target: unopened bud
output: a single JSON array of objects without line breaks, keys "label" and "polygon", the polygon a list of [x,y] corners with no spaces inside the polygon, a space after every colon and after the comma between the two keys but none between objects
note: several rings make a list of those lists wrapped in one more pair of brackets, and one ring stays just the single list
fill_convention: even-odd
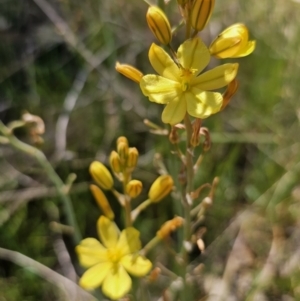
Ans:
[{"label": "unopened bud", "polygon": [[116,143],[118,149],[118,144],[122,142],[127,144],[128,146],[129,142],[128,144],[128,140],[125,136],[122,136],[118,137],[118,138],[116,142]]},{"label": "unopened bud", "polygon": [[111,220],[113,220],[115,216],[109,203],[105,195],[101,189],[97,186],[92,184],[91,186],[90,184],[90,189],[98,205],[102,211],[104,215],[110,219]]},{"label": "unopened bud", "polygon": [[171,192],[174,183],[172,177],[169,175],[161,175],[154,181],[149,191],[148,196],[151,202],[155,203],[160,201],[161,200]]},{"label": "unopened bud", "polygon": [[113,179],[110,172],[109,171],[101,162],[95,161],[93,162],[92,162],[89,168],[89,171],[94,180],[100,187],[104,189],[109,190],[113,187]]},{"label": "unopened bud", "polygon": [[126,186],[126,193],[132,198],[136,198],[141,193],[143,186],[141,181],[137,180],[130,180]]},{"label": "unopened bud", "polygon": [[167,45],[171,42],[172,38],[171,27],[169,22],[166,16],[162,10],[155,6],[150,6],[147,11],[146,18],[148,25],[150,29],[154,35],[158,40],[160,42],[165,45]]},{"label": "unopened bud", "polygon": [[163,239],[170,235],[170,233],[175,231],[175,230],[183,225],[184,219],[181,217],[178,216],[174,218],[173,219],[166,222],[162,225],[159,231],[158,230],[156,234],[159,238]]},{"label": "unopened bud", "polygon": [[249,41],[249,35],[247,27],[244,24],[238,23],[227,28],[222,32],[219,35],[212,43],[209,48],[211,54],[219,58],[233,58],[242,57],[246,56],[250,54],[255,50],[255,46],[256,42],[254,41]]},{"label": "unopened bud", "polygon": [[119,142],[117,146],[117,151],[119,155],[120,159],[121,165],[125,165],[128,155],[128,152],[129,148],[127,143],[123,142]]},{"label": "unopened bud", "polygon": [[215,1],[216,0],[194,0],[193,5],[191,10],[191,14],[190,19],[192,27],[198,31],[200,31],[204,29],[204,28],[207,24],[211,16],[214,7]]},{"label": "unopened bud", "polygon": [[121,64],[118,62],[116,62],[115,69],[121,74],[128,78],[137,83],[140,83],[141,78],[143,77],[143,73],[134,67],[130,65],[126,64]]},{"label": "unopened bud", "polygon": [[117,174],[121,172],[122,170],[122,168],[119,154],[115,151],[112,151],[110,155],[109,161],[110,163],[111,168],[113,171],[113,172]]},{"label": "unopened bud", "polygon": [[137,149],[134,147],[130,147],[128,151],[128,154],[126,166],[128,169],[132,169],[136,167],[138,159],[139,154]]}]

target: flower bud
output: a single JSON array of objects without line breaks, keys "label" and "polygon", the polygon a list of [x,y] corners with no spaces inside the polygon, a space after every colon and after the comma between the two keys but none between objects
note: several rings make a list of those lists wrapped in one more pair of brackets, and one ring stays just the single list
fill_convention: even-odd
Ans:
[{"label": "flower bud", "polygon": [[182,217],[176,216],[178,217],[173,218],[173,219],[166,222],[162,225],[159,231],[158,230],[156,234],[159,238],[163,239],[170,235],[170,233],[174,231],[178,228],[182,226],[184,221]]},{"label": "flower bud", "polygon": [[119,155],[120,159],[120,164],[124,166],[126,163],[128,155],[129,148],[128,143],[124,142],[125,141],[120,141],[117,145],[117,151]]},{"label": "flower bud", "polygon": [[167,45],[171,42],[172,38],[171,27],[169,22],[166,16],[162,10],[155,6],[150,6],[147,11],[146,18],[148,25],[150,29],[154,35],[158,40],[160,42],[165,45]]},{"label": "flower bud", "polygon": [[141,193],[142,189],[143,186],[141,181],[137,180],[130,180],[126,186],[126,193],[132,198],[136,198]]},{"label": "flower bud", "polygon": [[121,172],[122,170],[122,168],[119,154],[115,151],[112,151],[110,155],[110,157],[109,159],[111,168],[113,171],[113,172],[117,174]]},{"label": "flower bud", "polygon": [[128,78],[137,83],[139,83],[142,77],[143,77],[143,73],[134,67],[130,65],[126,64],[121,64],[118,62],[116,62],[115,69],[121,74]]},{"label": "flower bud", "polygon": [[90,185],[90,189],[98,205],[102,211],[105,216],[107,217],[111,220],[113,220],[115,216],[107,199],[105,195],[101,189],[97,186],[92,184]]},{"label": "flower bud", "polygon": [[148,196],[151,202],[155,203],[160,201],[161,200],[171,192],[174,183],[172,177],[169,175],[161,175],[163,176],[159,176],[153,183],[149,191]]},{"label": "flower bud", "polygon": [[118,138],[116,142],[117,148],[118,148],[119,143],[123,142],[127,144],[128,146],[128,140],[125,136],[122,136],[118,137]]},{"label": "flower bud", "polygon": [[136,167],[139,154],[137,149],[134,147],[130,147],[128,153],[127,161],[126,166],[127,168],[132,169]]},{"label": "flower bud", "polygon": [[211,16],[214,7],[215,1],[216,0],[194,0],[193,5],[191,10],[191,14],[190,19],[192,27],[198,31],[200,31],[204,29],[204,28],[207,24]]},{"label": "flower bud", "polygon": [[238,23],[227,28],[222,32],[219,35],[212,43],[209,48],[211,54],[219,58],[233,58],[242,57],[246,56],[250,54],[254,51],[256,42],[254,41],[249,41],[249,35],[247,27],[244,24]]},{"label": "flower bud", "polygon": [[89,171],[94,180],[100,187],[104,189],[109,190],[113,187],[113,179],[110,172],[109,171],[101,162],[95,161],[90,164]]}]

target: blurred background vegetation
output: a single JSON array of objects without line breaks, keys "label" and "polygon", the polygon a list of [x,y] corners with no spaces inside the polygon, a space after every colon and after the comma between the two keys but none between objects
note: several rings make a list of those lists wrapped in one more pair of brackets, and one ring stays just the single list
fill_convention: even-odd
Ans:
[{"label": "blurred background vegetation", "polygon": [[[257,40],[257,48],[253,54],[245,58],[234,60],[240,63],[238,78],[240,85],[239,91],[226,110],[205,120],[204,125],[211,130],[212,148],[205,156],[196,180],[198,186],[218,176],[220,180],[213,205],[201,227],[206,231],[203,238],[207,247],[205,254],[193,253],[195,267],[204,263],[199,281],[202,291],[216,296],[222,293],[224,300],[300,300],[300,127],[299,83],[300,33],[300,2],[296,0],[217,0],[211,23],[200,36],[208,43],[224,28],[234,23],[243,22],[249,27],[251,39]],[[43,143],[40,147],[64,182],[70,173],[78,175],[70,193],[75,212],[83,237],[96,236],[96,220],[101,214],[88,189],[91,180],[88,171],[89,164],[96,159],[105,163],[117,137],[123,135],[127,137],[131,146],[137,147],[140,153],[139,165],[134,177],[144,182],[144,194],[136,201],[136,205],[145,198],[149,187],[158,174],[153,163],[154,154],[160,153],[164,162],[176,180],[180,165],[171,153],[172,148],[165,136],[152,135],[142,121],[146,118],[164,127],[160,118],[162,106],[148,102],[136,84],[118,74],[114,69],[116,61],[132,64],[145,73],[152,72],[147,55],[148,49],[154,39],[147,27],[145,16],[147,6],[143,1],[131,0],[22,0],[0,0],[0,118],[5,123],[19,119],[24,111],[40,116],[47,125]],[[65,222],[61,204],[51,183],[36,161],[7,145],[2,145],[0,149],[0,247],[17,251],[67,276],[61,254],[69,254],[76,270],[80,273],[74,252],[74,244],[68,235],[60,235],[53,230],[53,221]],[[0,257],[0,301],[63,300],[58,288],[31,272]],[[150,240],[163,222],[180,213],[175,199],[168,198],[148,209],[137,221],[136,227],[140,229],[143,244]],[[181,17],[175,0],[171,0],[164,8],[174,26]],[[31,143],[29,135],[23,128],[15,132],[21,140]],[[180,30],[172,42],[175,49],[183,40],[183,34]],[[108,197],[116,212],[120,212],[117,202],[109,192]],[[166,283],[158,285],[157,294],[161,293]],[[150,254],[154,263],[158,256],[158,251]],[[118,214],[117,222],[122,225],[122,217]],[[219,64],[217,60],[211,60],[211,66]],[[158,258],[167,264],[167,258]]]}]

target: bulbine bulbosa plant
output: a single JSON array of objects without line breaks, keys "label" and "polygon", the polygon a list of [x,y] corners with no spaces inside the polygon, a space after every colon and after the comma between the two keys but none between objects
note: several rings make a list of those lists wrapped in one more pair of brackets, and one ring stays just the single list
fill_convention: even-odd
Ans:
[{"label": "bulbine bulbosa plant", "polygon": [[[153,74],[146,74],[125,62],[116,62],[116,71],[133,81],[140,87],[142,101],[148,100],[153,103],[162,105],[161,120],[165,130],[148,119],[144,121],[153,133],[162,132],[161,139],[167,139],[172,148],[172,156],[176,156],[181,167],[175,176],[163,166],[151,186],[145,191],[142,180],[135,178],[135,170],[139,163],[139,150],[130,144],[125,136],[116,137],[116,147],[109,155],[109,167],[98,161],[91,162],[89,169],[93,182],[90,186],[90,190],[101,211],[96,227],[99,238],[90,237],[82,239],[73,213],[73,209],[68,192],[68,184],[63,183],[45,157],[39,150],[18,140],[13,133],[15,128],[27,125],[31,125],[31,135],[37,142],[43,131],[43,122],[36,115],[24,114],[22,120],[6,125],[0,122],[1,142],[9,144],[37,158],[54,184],[61,197],[65,209],[66,219],[72,230],[76,253],[82,269],[80,273],[79,286],[88,291],[93,292],[98,300],[141,300],[192,301],[205,300],[205,291],[201,289],[203,267],[195,266],[190,255],[195,247],[202,253],[205,249],[203,238],[204,232],[197,231],[207,212],[213,204],[215,192],[220,179],[216,177],[211,183],[194,184],[195,175],[200,168],[203,157],[211,148],[210,130],[203,126],[203,121],[214,114],[226,114],[224,110],[238,89],[237,77],[239,68],[238,58],[251,54],[255,48],[255,41],[250,40],[247,26],[239,22],[226,28],[207,46],[201,37],[201,32],[207,28],[214,11],[215,0],[177,0],[178,10],[175,24],[171,24],[168,17],[160,7],[151,5],[145,6],[145,21],[153,35],[154,42],[149,47],[148,53],[149,63],[154,69]],[[141,237],[138,220],[148,210],[152,210],[153,206],[159,207],[165,198],[175,198],[180,209],[177,214],[157,225],[157,234],[147,241]],[[118,201],[122,213],[113,211],[107,192]],[[210,68],[210,62],[213,57],[215,61],[226,59],[235,59],[218,63],[216,67]],[[173,36],[181,39],[179,47],[174,47]],[[144,192],[147,197],[138,203],[134,200]],[[171,264],[166,264],[164,258],[172,256]],[[160,256],[153,256],[155,249],[159,249]],[[162,286],[155,286],[162,280]]]}]

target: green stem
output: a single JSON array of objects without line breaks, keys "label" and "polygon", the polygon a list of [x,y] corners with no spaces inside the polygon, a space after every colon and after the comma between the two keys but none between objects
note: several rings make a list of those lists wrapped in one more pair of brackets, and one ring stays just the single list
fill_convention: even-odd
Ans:
[{"label": "green stem", "polygon": [[191,239],[191,216],[190,212],[192,203],[191,205],[190,195],[193,189],[193,179],[194,175],[193,168],[193,149],[191,146],[190,142],[192,135],[192,126],[188,114],[186,114],[184,120],[186,132],[186,176],[187,174],[186,181],[186,186],[182,188],[182,197],[184,213],[184,218],[183,239],[181,249],[181,254],[183,262],[181,269],[182,278],[184,279],[184,288],[182,292],[182,296],[186,299],[190,296],[190,290],[186,281],[186,277],[188,262],[188,250],[187,246]]},{"label": "green stem", "polygon": [[0,121],[0,130],[4,136],[8,139],[10,144],[15,148],[35,158],[46,173],[54,185],[60,198],[62,202],[64,207],[64,211],[66,215],[67,222],[73,229],[74,233],[73,238],[76,245],[82,240],[81,235],[74,214],[73,206],[72,205],[71,200],[67,192],[66,186],[57,174],[45,156],[43,152],[42,152],[36,148],[25,143],[16,138],[13,134],[13,132]]},{"label": "green stem", "polygon": [[137,217],[140,213],[142,211],[145,209],[152,203],[150,199],[148,199],[146,200],[139,205],[133,210],[131,214],[131,219],[133,223]]},{"label": "green stem", "polygon": [[125,196],[124,208],[125,210],[125,219],[126,227],[131,227],[132,223],[131,214],[131,202],[130,198],[126,193],[126,187],[130,179],[130,175],[126,172],[124,172],[123,177],[123,192]]}]

